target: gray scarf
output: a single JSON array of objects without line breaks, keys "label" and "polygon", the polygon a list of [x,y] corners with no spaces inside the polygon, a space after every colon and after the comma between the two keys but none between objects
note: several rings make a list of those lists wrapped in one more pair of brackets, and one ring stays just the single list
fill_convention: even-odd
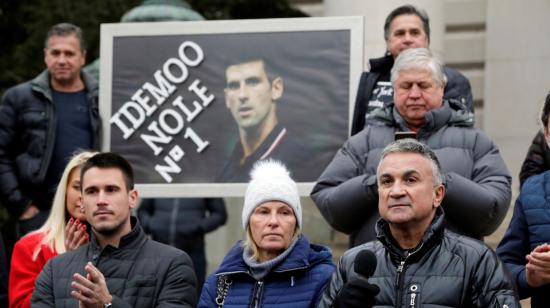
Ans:
[{"label": "gray scarf", "polygon": [[248,265],[250,274],[253,278],[259,281],[262,280],[271,272],[271,270],[281,263],[290,253],[296,244],[299,237],[297,237],[286,250],[273,259],[260,263],[252,257],[252,252],[248,250],[243,250],[243,258],[244,262]]}]

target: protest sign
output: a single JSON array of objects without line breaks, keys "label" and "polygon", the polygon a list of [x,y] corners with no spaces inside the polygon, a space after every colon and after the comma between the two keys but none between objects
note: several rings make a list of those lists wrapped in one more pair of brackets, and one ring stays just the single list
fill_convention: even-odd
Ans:
[{"label": "protest sign", "polygon": [[[134,167],[136,182],[145,196],[239,196],[243,194],[249,170],[241,171],[246,177],[231,177],[239,163],[243,161],[243,131],[251,135],[251,127],[263,126],[251,122],[258,111],[252,94],[238,87],[251,84],[244,79],[233,85],[229,83],[229,67],[239,68],[239,64],[250,62],[260,63],[271,84],[277,79],[277,90],[271,89],[272,104],[276,107],[276,124],[258,156],[279,158],[288,165],[292,174],[300,184],[300,192],[305,195],[348,136],[352,102],[355,96],[358,79],[362,70],[363,30],[362,17],[344,17],[340,18],[313,18],[178,22],[103,24],[101,30],[100,111],[103,122],[103,150],[116,152],[127,158]],[[240,103],[243,107],[230,107]]]}]

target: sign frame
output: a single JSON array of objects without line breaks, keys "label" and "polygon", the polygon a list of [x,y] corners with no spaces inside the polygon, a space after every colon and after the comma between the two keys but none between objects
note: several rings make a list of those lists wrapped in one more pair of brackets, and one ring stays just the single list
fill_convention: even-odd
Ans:
[{"label": "sign frame", "polygon": [[[340,30],[349,31],[349,79],[348,135],[351,128],[354,102],[360,76],[363,70],[364,35],[363,16],[354,16],[352,17],[323,17],[272,19],[210,21],[129,23],[101,24],[100,77],[100,115],[102,119],[102,151],[109,151],[111,147],[111,103],[113,91],[113,50],[114,40],[121,37],[171,35],[206,34],[256,33],[309,31],[323,31]],[[135,183],[142,197],[243,197],[246,189],[246,183],[197,183],[153,184]],[[315,182],[298,183],[298,189],[301,196],[309,196]]]}]

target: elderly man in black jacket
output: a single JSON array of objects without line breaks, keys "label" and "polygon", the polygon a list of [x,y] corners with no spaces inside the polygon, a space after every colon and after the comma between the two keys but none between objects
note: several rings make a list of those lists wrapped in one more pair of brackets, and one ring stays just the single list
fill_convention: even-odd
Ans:
[{"label": "elderly man in black jacket", "polygon": [[111,153],[100,153],[88,160],[81,169],[82,208],[92,229],[92,234],[90,242],[76,250],[61,255],[50,260],[37,278],[31,302],[32,307],[166,307],[195,307],[197,299],[196,288],[196,280],[191,261],[185,252],[149,239],[145,235],[136,219],[129,212],[136,206],[138,195],[134,189],[133,172],[129,163],[121,156]]},{"label": "elderly man in black jacket", "polygon": [[[377,172],[379,199],[378,207],[382,218],[377,222],[378,241],[372,241],[347,251],[341,259],[333,278],[322,299],[320,307],[436,307],[520,307],[513,285],[505,273],[502,265],[493,251],[482,243],[446,230],[443,225],[444,214],[441,205],[446,191],[442,183],[443,178],[437,157],[429,147],[413,139],[403,139],[390,144],[383,150]],[[374,254],[370,260],[356,257],[366,249]],[[376,266],[368,274],[367,269]],[[369,262],[370,264],[354,264]]]}]

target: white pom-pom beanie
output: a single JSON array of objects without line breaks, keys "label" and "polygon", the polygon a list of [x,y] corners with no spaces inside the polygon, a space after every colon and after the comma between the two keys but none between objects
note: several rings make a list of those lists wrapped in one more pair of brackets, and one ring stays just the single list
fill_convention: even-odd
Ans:
[{"label": "white pom-pom beanie", "polygon": [[242,215],[242,224],[245,231],[249,223],[250,216],[257,206],[269,201],[280,201],[285,203],[293,209],[296,219],[298,227],[302,228],[302,212],[299,195],[296,183],[292,179],[286,167],[279,161],[269,159],[256,162],[250,174],[251,178],[246,191]]}]

